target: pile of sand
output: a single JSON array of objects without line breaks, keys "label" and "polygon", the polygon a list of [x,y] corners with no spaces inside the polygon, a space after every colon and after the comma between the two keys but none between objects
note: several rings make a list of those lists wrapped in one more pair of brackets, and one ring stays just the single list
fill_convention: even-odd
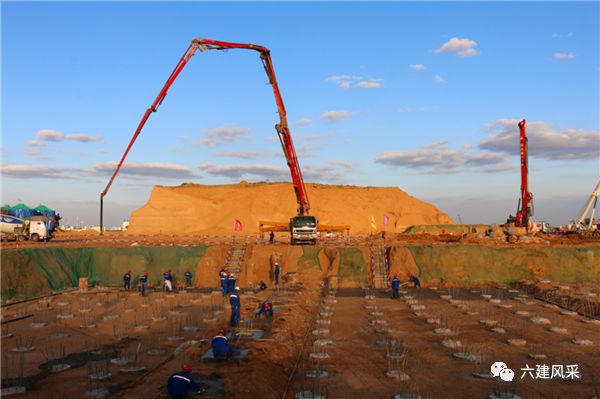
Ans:
[{"label": "pile of sand", "polygon": [[[244,233],[258,233],[258,222],[262,220],[286,222],[296,214],[296,200],[291,183],[243,183],[237,184],[213,186],[209,185],[185,184],[175,187],[155,186],[146,205],[132,213],[129,230],[133,234],[185,234],[189,233],[212,234],[231,234],[235,219],[242,221]],[[305,184],[311,204],[311,214],[316,216],[321,224],[332,225],[351,225],[351,234],[363,234],[372,232],[371,223],[373,217],[377,228],[392,232],[401,232],[408,226],[418,224],[448,224],[453,222],[447,215],[434,206],[414,198],[396,187],[367,187]],[[389,220],[387,227],[383,225],[384,214],[388,216]]]}]

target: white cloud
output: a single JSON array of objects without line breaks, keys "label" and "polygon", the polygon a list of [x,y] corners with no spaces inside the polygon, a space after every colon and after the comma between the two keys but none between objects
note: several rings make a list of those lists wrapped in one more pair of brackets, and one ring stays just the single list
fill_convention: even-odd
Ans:
[{"label": "white cloud", "polygon": [[299,120],[298,120],[294,123],[297,125],[302,126],[306,126],[308,125],[313,121],[309,118],[304,118]]},{"label": "white cloud", "polygon": [[351,115],[348,111],[342,110],[331,110],[333,111],[328,111],[324,112],[321,116],[321,118],[329,121],[333,123],[341,120],[348,119]]},{"label": "white cloud", "polygon": [[213,163],[205,163],[198,166],[203,171],[214,176],[223,176],[235,179],[239,179],[249,175],[265,179],[289,180],[289,173],[287,169],[283,167],[265,164],[259,164],[243,165],[239,164],[217,165]]},{"label": "white cloud", "polygon": [[360,76],[342,75],[333,75],[325,79],[328,81],[332,81],[342,89],[346,90],[351,88],[372,89],[381,88],[384,79],[374,78],[370,78],[366,79]]},{"label": "white cloud", "polygon": [[333,161],[328,161],[329,164],[335,166],[341,167],[345,169],[351,169],[355,167],[357,165],[353,162],[331,160]]},{"label": "white cloud", "polygon": [[569,32],[565,34],[557,33],[553,33],[552,36],[554,38],[569,38],[573,36],[573,33],[571,32]]},{"label": "white cloud", "polygon": [[356,86],[359,88],[366,89],[373,89],[380,88],[382,85],[383,79],[370,79],[363,81],[359,82]]},{"label": "white cloud", "polygon": [[182,147],[174,146],[175,147],[170,147],[169,150],[171,152],[181,154],[185,154],[189,151],[187,149]]},{"label": "white cloud", "polygon": [[37,140],[29,141],[28,144],[34,142],[34,143],[38,140],[41,141],[47,141],[56,142],[68,140],[70,141],[87,142],[96,142],[103,141],[103,137],[99,135],[77,134],[64,134],[59,132],[55,130],[43,129],[38,132],[36,136]]},{"label": "white cloud", "polygon": [[[558,131],[552,128],[550,124],[541,121],[525,123],[528,140],[529,156],[548,159],[575,160],[600,158],[600,131],[588,131],[570,128],[564,128]],[[502,119],[489,125],[487,130],[495,132],[479,143],[479,148],[494,151],[499,151],[513,155],[519,155],[519,138],[518,119]]]},{"label": "white cloud", "polygon": [[439,84],[443,84],[445,83],[445,79],[440,75],[435,75],[434,78],[435,82]]},{"label": "white cloud", "polygon": [[470,167],[482,172],[496,172],[505,170],[510,167],[506,162],[506,154],[489,152],[472,154],[468,149],[464,148],[457,150],[449,147],[449,143],[445,141],[428,144],[415,150],[389,152],[381,154],[376,158],[375,162],[388,165],[412,168],[420,172],[438,174],[453,173]]},{"label": "white cloud", "polygon": [[6,164],[2,164],[1,172],[3,176],[7,177],[24,178],[49,178],[53,179],[57,178],[62,179],[68,179],[78,177],[83,171],[83,169],[70,167],[56,166],[42,166],[26,165]]},{"label": "white cloud", "polygon": [[231,151],[229,152],[222,152],[215,155],[223,157],[233,158],[248,159],[256,159],[273,157],[276,154],[262,151]]},{"label": "white cloud", "polygon": [[574,53],[570,52],[567,53],[557,52],[554,55],[554,59],[559,60],[569,60],[575,58],[575,57]]},{"label": "white cloud", "polygon": [[410,64],[409,67],[414,70],[417,71],[423,71],[427,69],[425,65],[423,64]]},{"label": "white cloud", "polygon": [[39,148],[43,148],[47,147],[47,144],[38,140],[30,140],[26,142],[26,146],[30,147]]},{"label": "white cloud", "polygon": [[[125,162],[119,173],[120,175],[135,178],[158,178],[171,179],[194,178],[203,177],[196,173],[189,167],[184,165],[176,164],[153,162],[142,163],[130,162]],[[118,163],[112,162],[98,163],[92,165],[90,173],[93,175],[112,175]]]},{"label": "white cloud", "polygon": [[474,56],[478,54],[478,51],[474,48],[478,45],[475,41],[467,38],[461,38],[453,37],[439,48],[434,51],[437,53],[455,53],[462,57],[470,57]]},{"label": "white cloud", "polygon": [[246,127],[237,126],[225,124],[215,128],[208,128],[203,130],[201,139],[192,143],[196,146],[200,146],[215,147],[226,143],[230,143],[240,139],[247,139],[250,129]]}]

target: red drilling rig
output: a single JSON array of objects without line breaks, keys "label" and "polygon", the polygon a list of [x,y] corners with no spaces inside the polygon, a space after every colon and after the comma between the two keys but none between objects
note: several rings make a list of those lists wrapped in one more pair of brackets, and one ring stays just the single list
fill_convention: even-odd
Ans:
[{"label": "red drilling rig", "polygon": [[518,123],[520,134],[520,148],[521,170],[521,195],[519,199],[516,216],[508,218],[507,222],[510,223],[514,222],[516,227],[524,227],[528,233],[532,231],[533,223],[530,218],[533,214],[533,194],[529,191],[528,182],[528,139],[526,133],[526,120],[524,119]]},{"label": "red drilling rig", "polygon": [[313,216],[309,215],[310,205],[300,168],[288,125],[285,107],[278,86],[269,50],[265,47],[252,44],[233,43],[204,39],[194,39],[186,50],[152,104],[146,111],[113,174],[104,190],[100,195],[100,231],[103,232],[103,199],[110,188],[126,157],[152,112],[156,112],[166,96],[170,87],[196,51],[215,50],[242,49],[254,50],[260,53],[260,57],[272,87],[280,119],[275,126],[289,167],[297,201],[297,216],[291,218],[287,227],[291,233],[291,243],[302,242],[315,243],[317,238],[317,219]]}]

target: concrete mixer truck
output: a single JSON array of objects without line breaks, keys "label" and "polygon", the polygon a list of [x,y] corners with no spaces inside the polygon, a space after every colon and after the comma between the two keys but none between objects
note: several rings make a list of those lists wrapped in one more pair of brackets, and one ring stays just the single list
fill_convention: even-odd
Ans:
[{"label": "concrete mixer truck", "polygon": [[46,241],[50,240],[51,236],[48,230],[48,224],[43,220],[25,220],[9,215],[0,215],[0,238],[3,240],[13,240],[22,241],[27,240],[38,241],[42,240]]}]

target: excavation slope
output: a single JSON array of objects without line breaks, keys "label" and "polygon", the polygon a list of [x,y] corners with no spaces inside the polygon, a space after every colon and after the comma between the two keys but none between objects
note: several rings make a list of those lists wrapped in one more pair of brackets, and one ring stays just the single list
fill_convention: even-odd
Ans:
[{"label": "excavation slope", "polygon": [[[144,206],[132,213],[129,231],[134,234],[185,234],[189,233],[212,234],[227,234],[232,232],[234,220],[240,220],[246,233],[258,233],[258,223],[262,220],[285,222],[296,213],[296,202],[293,188],[290,183],[257,183],[251,184],[243,182],[239,184],[212,186],[208,185],[186,184],[175,187],[154,186],[149,200]],[[372,220],[377,230],[383,229],[384,214],[388,221],[385,231],[400,232],[408,226],[418,224],[449,224],[453,221],[444,213],[434,206],[411,196],[396,187],[367,187],[308,184],[306,186],[312,206],[311,213],[316,216],[321,224],[332,225],[350,225],[352,234],[363,234],[373,232]]]}]

